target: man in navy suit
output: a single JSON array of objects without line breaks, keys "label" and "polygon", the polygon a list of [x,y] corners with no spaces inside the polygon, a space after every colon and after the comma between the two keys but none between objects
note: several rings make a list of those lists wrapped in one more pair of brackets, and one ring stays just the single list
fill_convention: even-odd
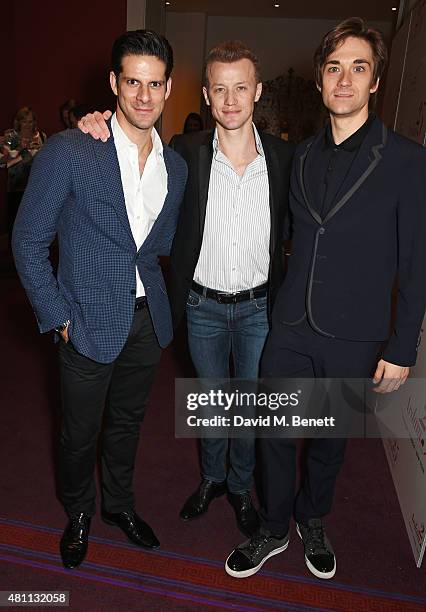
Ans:
[{"label": "man in navy suit", "polygon": [[[102,450],[102,517],[106,523],[120,527],[132,542],[147,548],[157,548],[159,543],[151,528],[135,513],[132,486],[134,462],[146,400],[163,347],[172,340],[172,326],[170,309],[158,257],[169,254],[187,175],[186,164],[176,153],[163,144],[153,126],[160,116],[171,89],[172,49],[165,38],[149,30],[139,30],[121,35],[113,44],[110,83],[117,100],[116,112],[108,123],[114,137],[106,143],[94,140],[77,130],[62,132],[49,140],[36,160],[14,229],[13,246],[17,269],[33,307],[41,332],[56,331],[59,340],[63,415],[60,439],[59,476],[60,495],[69,519],[59,547],[66,568],[74,568],[82,562],[87,551],[90,520],[95,511],[95,468],[98,437],[103,421]],[[49,247],[56,235],[59,243],[59,267],[55,276],[49,261]]]},{"label": "man in navy suit", "polygon": [[[390,131],[369,108],[388,57],[382,35],[358,18],[351,18],[334,27],[324,38],[315,55],[316,82],[330,115],[330,123],[314,137],[300,144],[296,151],[291,180],[289,200],[293,231],[292,250],[286,277],[274,305],[271,331],[264,352],[261,370],[263,376],[278,378],[373,378],[379,392],[392,391],[404,383],[415,360],[419,334],[425,310],[426,296],[425,268],[426,258],[426,154],[419,145]],[[336,557],[321,521],[331,510],[336,479],[344,458],[345,440],[313,438],[309,443],[305,475],[296,496],[296,447],[293,439],[261,439],[263,500],[261,529],[252,539],[237,547],[226,560],[227,574],[239,578],[254,575],[270,557],[283,551],[288,547],[290,521],[293,514],[305,548],[305,564],[315,576],[322,579],[332,578],[336,570]],[[395,319],[391,321],[392,291],[395,281],[398,286]]]}]

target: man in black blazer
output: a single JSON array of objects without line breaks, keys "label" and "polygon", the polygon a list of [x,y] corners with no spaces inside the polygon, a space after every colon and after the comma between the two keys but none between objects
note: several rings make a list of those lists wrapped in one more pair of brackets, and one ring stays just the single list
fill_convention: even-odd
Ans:
[{"label": "man in black blazer", "polygon": [[[240,42],[231,41],[217,46],[209,52],[206,62],[206,82],[202,92],[216,122],[215,131],[184,135],[174,138],[173,147],[188,163],[189,177],[171,255],[171,269],[169,295],[175,326],[187,312],[189,348],[198,376],[205,378],[226,378],[230,376],[229,363],[232,353],[235,375],[240,378],[258,378],[260,359],[269,329],[268,314],[282,278],[282,248],[284,219],[287,207],[290,167],[293,155],[293,146],[271,135],[258,133],[253,123],[254,106],[262,92],[257,57]],[[226,468],[228,440],[202,438],[201,443],[202,480],[196,491],[186,501],[180,513],[182,520],[191,520],[206,512],[211,501],[227,492],[241,528],[250,535],[258,529],[258,517],[250,496],[255,462],[255,442],[253,438],[233,438],[229,445],[229,472]],[[106,136],[101,114],[84,119],[93,136]]]},{"label": "man in black blazer", "polygon": [[[171,255],[170,296],[173,316],[176,324],[187,314],[189,348],[198,376],[202,378],[229,378],[229,360],[232,353],[235,376],[239,378],[258,378],[260,359],[269,328],[268,313],[282,278],[282,256],[283,224],[287,206],[289,177],[293,146],[271,135],[258,133],[253,123],[254,105],[262,93],[257,58],[239,42],[228,42],[213,48],[207,56],[204,95],[216,122],[215,130],[175,138],[173,145],[186,161],[189,169],[189,177]],[[201,443],[201,465],[202,479],[197,489],[186,501],[180,513],[182,520],[194,519],[206,511],[212,499],[228,491],[228,497],[236,513],[238,523],[244,532],[253,533],[258,529],[258,517],[250,497],[255,461],[255,438],[234,438],[229,442],[229,471],[226,471],[228,440],[202,438]]]},{"label": "man in black blazer", "polygon": [[[262,375],[270,377],[324,378],[341,377],[367,378],[373,376],[380,392],[392,391],[405,382],[411,365],[415,363],[418,338],[426,304],[426,210],[425,151],[418,145],[390,131],[369,109],[370,96],[376,92],[386,60],[386,48],[380,33],[370,28],[360,19],[352,18],[338,25],[325,36],[315,56],[317,84],[330,115],[330,124],[316,136],[301,144],[296,151],[290,186],[290,211],[292,219],[292,252],[286,277],[275,302],[272,327],[262,362]],[[331,510],[336,478],[344,457],[345,439],[313,439],[309,445],[305,477],[295,498],[296,446],[291,439],[264,439],[261,444],[264,503],[261,513],[262,525],[255,537],[235,549],[226,561],[226,572],[235,577],[247,577],[257,572],[268,558],[285,550],[289,542],[289,524],[293,512],[305,549],[305,562],[310,571],[319,578],[331,578],[337,569],[335,556],[321,521]],[[395,279],[398,279],[397,310],[391,333],[391,294]]]}]

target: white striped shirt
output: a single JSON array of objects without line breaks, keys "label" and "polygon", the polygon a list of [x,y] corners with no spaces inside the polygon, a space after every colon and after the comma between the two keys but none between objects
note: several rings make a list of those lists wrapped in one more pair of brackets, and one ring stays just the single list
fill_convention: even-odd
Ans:
[{"label": "white striped shirt", "polygon": [[258,156],[246,168],[244,174],[240,177],[226,156],[220,151],[217,130],[215,131],[213,143],[213,155],[202,244],[200,254],[194,275],[194,280],[201,285],[220,291],[231,293],[256,287],[266,282],[268,278],[269,261],[270,225],[269,186],[266,162],[261,140],[253,123]]}]

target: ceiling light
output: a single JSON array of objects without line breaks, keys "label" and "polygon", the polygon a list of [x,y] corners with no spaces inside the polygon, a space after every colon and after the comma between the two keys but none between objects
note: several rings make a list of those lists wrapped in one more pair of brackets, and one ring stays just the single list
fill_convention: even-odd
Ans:
[{"label": "ceiling light", "polygon": [[275,8],[279,8],[280,6],[281,5],[277,3],[275,4],[274,5]]},{"label": "ceiling light", "polygon": [[393,8],[390,10],[395,11],[397,10],[397,7],[391,7]]}]

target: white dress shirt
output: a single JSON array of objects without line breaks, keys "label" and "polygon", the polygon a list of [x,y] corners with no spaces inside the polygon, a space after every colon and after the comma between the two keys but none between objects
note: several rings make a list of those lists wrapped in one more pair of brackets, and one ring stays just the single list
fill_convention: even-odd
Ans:
[{"label": "white dress shirt", "polygon": [[246,168],[244,174],[240,177],[228,159],[220,150],[217,131],[215,131],[213,143],[213,153],[205,221],[201,250],[194,275],[194,280],[201,285],[220,291],[231,293],[254,288],[267,282],[269,266],[270,224],[269,185],[266,162],[261,140],[253,123],[258,156]]},{"label": "white dress shirt", "polygon": [[[136,246],[138,251],[148,235],[162,208],[167,194],[167,173],[163,153],[163,145],[157,131],[153,127],[151,135],[153,147],[147,159],[142,175],[139,170],[138,146],[130,140],[120,126],[114,112],[111,121],[111,127],[118,158],[127,213],[131,229]],[[136,267],[136,298],[145,295],[143,284]]]}]

